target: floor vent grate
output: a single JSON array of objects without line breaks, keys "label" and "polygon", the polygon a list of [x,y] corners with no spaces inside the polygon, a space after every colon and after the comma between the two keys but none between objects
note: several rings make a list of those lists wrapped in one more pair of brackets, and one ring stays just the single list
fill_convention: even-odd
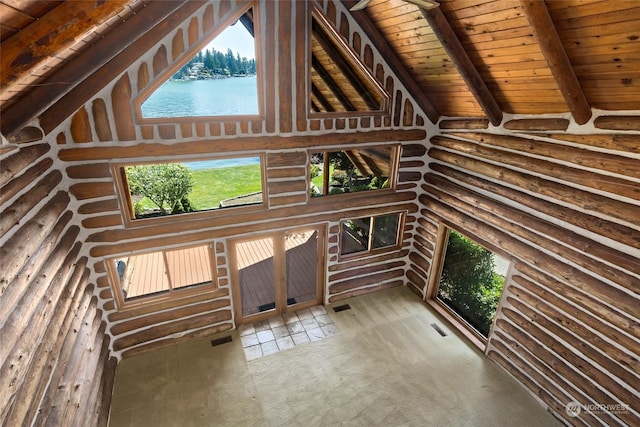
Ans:
[{"label": "floor vent grate", "polygon": [[348,304],[344,304],[342,305],[333,307],[334,312],[339,312],[351,309],[350,305]]},{"label": "floor vent grate", "polygon": [[442,337],[446,337],[447,335],[445,331],[438,325],[432,322],[431,327],[439,333]]},{"label": "floor vent grate", "polygon": [[228,336],[222,337],[211,341],[211,345],[212,347],[216,346],[230,342],[232,342],[232,336],[230,335]]}]

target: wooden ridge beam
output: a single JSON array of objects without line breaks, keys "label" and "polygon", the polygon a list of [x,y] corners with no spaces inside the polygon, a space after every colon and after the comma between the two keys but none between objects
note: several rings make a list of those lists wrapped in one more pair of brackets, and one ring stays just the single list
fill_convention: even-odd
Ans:
[{"label": "wooden ridge beam", "polygon": [[[424,93],[415,80],[397,56],[384,37],[378,30],[366,13],[365,11],[351,12],[351,15],[376,48],[387,64],[409,92],[418,105],[425,113],[432,123],[437,123],[441,115],[434,105]],[[343,4],[348,8],[353,6],[358,2],[355,0],[343,0]]]},{"label": "wooden ridge beam", "polygon": [[542,52],[566,102],[577,124],[584,124],[590,120],[592,114],[590,105],[582,88],[549,13],[544,1],[534,0],[521,0],[520,2],[525,15],[531,26]]},{"label": "wooden ridge beam", "polygon": [[454,64],[478,103],[485,113],[493,125],[497,126],[501,123],[503,115],[500,107],[485,83],[480,74],[466,52],[460,41],[441,10],[439,6],[428,10],[420,8],[422,14],[427,21]]},{"label": "wooden ridge beam", "polygon": [[[158,26],[162,26],[165,19],[187,2],[183,0],[149,2],[140,12],[132,16],[115,30],[110,32],[93,47],[84,51],[72,60],[67,62],[63,67],[49,78],[47,82],[51,84],[35,87],[3,113],[0,119],[0,126],[4,135],[10,137],[19,131],[26,124],[71,92],[77,96],[71,96],[71,105],[64,110],[70,114],[86,101],[101,86],[94,82],[84,85],[80,91],[73,91],[90,76],[98,71],[130,46],[135,44],[153,28]],[[188,11],[192,12],[201,6],[201,2],[189,2]],[[113,74],[103,73],[115,76],[125,68],[124,64],[113,70]],[[67,116],[57,109],[56,116]],[[167,33],[171,28],[164,28]],[[103,75],[101,79],[108,79]]]}]

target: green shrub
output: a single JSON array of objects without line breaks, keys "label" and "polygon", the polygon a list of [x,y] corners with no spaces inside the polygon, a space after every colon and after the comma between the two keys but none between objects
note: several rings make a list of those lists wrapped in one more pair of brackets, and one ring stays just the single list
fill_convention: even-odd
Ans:
[{"label": "green shrub", "polygon": [[438,293],[438,297],[446,303],[485,336],[487,336],[504,286],[504,278],[494,272],[495,265],[492,253],[464,236],[454,231],[450,231]]},{"label": "green shrub", "polygon": [[161,211],[165,211],[165,204],[170,212],[180,208],[175,205],[192,190],[194,183],[190,170],[186,165],[175,163],[168,163],[164,164],[156,164],[127,167],[126,171],[129,187],[132,194],[140,194],[146,197],[159,207]]}]

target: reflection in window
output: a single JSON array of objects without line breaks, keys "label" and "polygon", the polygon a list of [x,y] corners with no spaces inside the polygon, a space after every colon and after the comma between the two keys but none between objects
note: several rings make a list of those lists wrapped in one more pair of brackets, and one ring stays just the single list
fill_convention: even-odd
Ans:
[{"label": "reflection in window", "polygon": [[389,96],[375,79],[370,72],[326,18],[317,9],[312,12],[312,30],[310,40],[310,81],[309,106],[311,114],[384,112],[388,110],[389,102]]},{"label": "reflection in window", "polygon": [[399,229],[401,221],[401,213],[394,213],[394,214],[360,218],[345,220],[341,222],[341,242],[340,255],[347,255],[361,253],[368,253],[374,250],[397,246],[399,243]]},{"label": "reflection in window", "polygon": [[172,250],[167,250],[116,258],[109,261],[117,279],[118,287],[125,302],[145,296],[168,294],[175,290],[190,288],[196,286],[213,284],[213,277],[211,267],[210,249],[208,245]]},{"label": "reflection in window", "polygon": [[436,298],[487,339],[503,289],[509,262],[457,232],[450,229],[444,262]]},{"label": "reflection in window", "polygon": [[361,148],[344,151],[326,152],[316,152],[311,154],[310,163],[310,193],[312,197],[340,194],[382,189],[391,187],[390,179],[394,172],[395,147],[372,147],[370,148]]},{"label": "reflection in window", "polygon": [[261,157],[242,157],[235,158],[174,163],[142,164],[122,167],[128,191],[132,219],[140,219],[185,213],[205,211],[236,206],[243,206],[263,203]]}]

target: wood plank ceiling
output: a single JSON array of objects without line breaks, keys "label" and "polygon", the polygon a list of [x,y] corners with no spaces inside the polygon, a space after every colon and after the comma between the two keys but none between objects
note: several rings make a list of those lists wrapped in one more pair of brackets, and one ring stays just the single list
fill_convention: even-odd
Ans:
[{"label": "wood plank ceiling", "polygon": [[[418,100],[427,100],[430,105],[421,105],[432,119],[442,116],[459,117],[487,117],[496,125],[502,120],[502,113],[535,114],[572,112],[578,124],[589,120],[591,108],[610,110],[640,110],[640,1],[580,0],[446,0],[434,9],[424,10],[406,0],[372,0],[366,8],[351,13]],[[46,92],[52,101],[62,96],[85,77],[76,71],[78,81],[59,81],[56,72],[92,46],[99,46],[109,33],[143,9],[159,9],[152,3],[135,0],[99,2],[0,0],[0,28],[2,59],[0,74],[0,108],[3,113],[27,95],[44,104],[32,91]],[[23,126],[40,112],[34,111],[30,117],[18,107]],[[347,7],[354,5],[356,0],[343,0]],[[10,126],[12,134],[17,131],[18,123]],[[178,7],[183,1],[169,2]],[[8,128],[2,123],[3,134]]]},{"label": "wood plank ceiling", "polygon": [[143,0],[122,0],[110,2],[90,1],[75,2],[71,1],[41,1],[1,0],[0,5],[0,49],[2,53],[0,73],[0,102],[4,111],[35,87],[46,85],[68,86],[70,82],[48,81],[60,68],[108,34],[145,6]]},{"label": "wood plank ceiling", "polygon": [[[547,1],[483,0],[447,0],[431,11],[425,11],[404,0],[372,0],[364,10],[352,13],[361,22],[369,21],[374,25],[369,30],[382,36],[436,110],[445,116],[484,116],[491,107],[483,106],[487,97],[480,97],[479,85],[486,85],[502,112],[522,114],[562,113],[579,109],[580,105],[570,105],[575,95],[561,81],[573,72],[577,78],[576,88],[584,93],[586,107],[611,110],[640,110],[640,1],[551,0]],[[482,82],[474,81],[460,68],[459,52],[450,46],[458,41]],[[561,69],[562,76],[554,74],[552,59],[542,49],[565,51],[570,69]],[[536,34],[530,9],[543,7],[543,13],[549,14],[551,26]],[[437,20],[438,12],[443,15],[456,40],[442,40],[442,22]],[[558,38],[547,39],[549,29],[557,32]],[[345,1],[350,7],[355,2]]]}]

